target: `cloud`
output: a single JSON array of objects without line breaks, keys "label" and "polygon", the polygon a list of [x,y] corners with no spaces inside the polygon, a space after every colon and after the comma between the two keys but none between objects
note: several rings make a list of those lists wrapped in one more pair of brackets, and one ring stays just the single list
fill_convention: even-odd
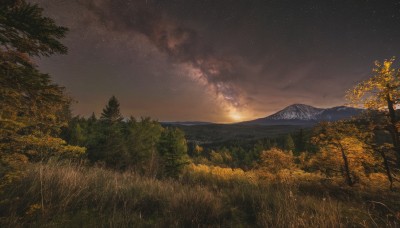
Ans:
[{"label": "cloud", "polygon": [[[69,55],[40,61],[63,83],[75,94],[87,110],[94,110],[92,102],[87,102],[89,94],[101,101],[110,93],[112,82],[119,85],[113,89],[127,99],[133,110],[144,110],[133,97],[139,97],[145,103],[163,103],[145,114],[173,120],[172,113],[180,120],[192,119],[196,108],[196,117],[216,121],[229,121],[228,116],[232,110],[240,112],[246,118],[262,117],[293,103],[303,103],[323,107],[343,104],[345,91],[358,81],[368,77],[374,60],[391,57],[400,51],[399,43],[400,33],[398,29],[400,18],[396,7],[392,4],[379,4],[378,0],[355,6],[349,1],[297,1],[199,0],[53,0],[28,0],[38,3],[45,8],[44,13],[71,29],[65,41],[70,50]],[[179,103],[184,96],[186,104],[178,111],[172,111],[167,115],[165,110]],[[166,93],[165,88],[182,88],[177,96]],[[213,118],[209,115],[212,109],[218,110]],[[94,89],[80,88],[90,84]],[[196,90],[196,95],[190,92]],[[155,97],[152,101],[149,96]]]},{"label": "cloud", "polygon": [[169,56],[173,62],[185,65],[187,67],[192,68],[192,72],[195,72],[195,76],[200,78],[204,85],[215,91],[217,97],[221,98],[223,102],[229,108],[240,109],[246,105],[244,92],[236,85],[235,80],[238,76],[234,60],[215,54],[214,48],[210,45],[203,42],[196,30],[183,25],[171,17],[164,11],[153,1],[144,1],[136,0],[132,1],[122,0],[83,0],[78,2],[87,8],[96,18],[92,23],[100,23],[113,32],[124,33],[131,33],[143,35],[161,52]]}]

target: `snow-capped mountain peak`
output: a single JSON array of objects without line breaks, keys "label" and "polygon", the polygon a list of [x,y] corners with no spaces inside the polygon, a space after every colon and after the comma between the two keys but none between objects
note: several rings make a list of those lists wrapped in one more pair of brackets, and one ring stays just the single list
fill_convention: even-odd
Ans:
[{"label": "snow-capped mountain peak", "polygon": [[293,104],[269,116],[249,121],[243,122],[240,124],[257,125],[312,125],[322,121],[334,121],[346,119],[350,119],[351,117],[356,116],[363,112],[363,109],[351,108],[353,107],[340,106],[329,108],[317,108],[309,105],[301,104]]},{"label": "snow-capped mountain peak", "polygon": [[324,111],[324,109],[316,108],[312,106],[303,104],[293,104],[274,114],[267,117],[266,119],[275,120],[317,120],[319,115]]}]

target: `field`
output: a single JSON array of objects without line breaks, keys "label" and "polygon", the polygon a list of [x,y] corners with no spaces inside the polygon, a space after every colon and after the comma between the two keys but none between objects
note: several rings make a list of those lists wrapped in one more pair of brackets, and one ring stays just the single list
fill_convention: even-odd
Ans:
[{"label": "field", "polygon": [[151,227],[197,227],[201,226],[216,227],[365,227],[382,226],[395,227],[399,225],[400,195],[384,190],[365,189],[361,191],[344,187],[332,186],[314,183],[270,183],[252,179],[228,169],[221,172],[203,172],[199,169],[188,168],[178,180],[160,180],[141,176],[131,172],[116,172],[97,167],[90,167],[69,163],[50,163],[44,165],[36,164],[30,166],[25,176],[2,192],[0,205],[1,217],[0,223],[2,227]]}]

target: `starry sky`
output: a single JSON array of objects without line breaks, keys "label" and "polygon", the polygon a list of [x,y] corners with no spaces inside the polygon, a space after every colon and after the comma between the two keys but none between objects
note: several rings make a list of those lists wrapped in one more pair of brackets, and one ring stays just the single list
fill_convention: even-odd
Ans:
[{"label": "starry sky", "polygon": [[29,0],[44,8],[44,14],[70,30],[63,42],[69,49],[68,55],[59,55],[36,60],[42,71],[51,74],[55,82],[66,87],[69,95],[77,101],[72,106],[74,114],[87,116],[94,112],[98,115],[113,94],[119,99],[124,116],[148,116],[161,121],[193,121],[232,122],[252,119],[269,115],[293,103],[300,103],[321,107],[330,107],[345,104],[344,93],[356,83],[370,76],[374,61],[400,56],[400,0],[159,0]]}]

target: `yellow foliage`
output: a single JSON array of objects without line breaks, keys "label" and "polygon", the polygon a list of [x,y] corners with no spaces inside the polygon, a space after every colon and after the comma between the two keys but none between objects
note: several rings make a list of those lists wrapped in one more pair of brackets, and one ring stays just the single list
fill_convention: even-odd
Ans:
[{"label": "yellow foliage", "polygon": [[[273,148],[268,151],[264,151],[261,155],[261,162],[259,168],[255,171],[260,180],[268,181],[270,182],[274,181],[282,183],[308,182],[316,181],[320,181],[323,177],[320,173],[309,173],[302,170],[298,168],[294,162],[294,156],[290,153],[284,152],[277,148]],[[303,154],[303,163],[305,159]]]},{"label": "yellow foliage", "polygon": [[27,153],[31,156],[37,156],[42,159],[47,158],[50,156],[74,157],[78,157],[84,154],[87,148],[76,146],[68,145],[63,139],[54,137],[47,135],[41,137],[33,135],[26,135],[28,136],[23,136],[18,139],[18,142],[23,145],[29,145],[29,150],[28,148]]},{"label": "yellow foliage", "polygon": [[211,166],[200,164],[198,165],[191,163],[186,168],[187,171],[193,173],[193,174],[204,175],[210,175],[219,179],[226,180],[240,179],[244,179],[251,182],[255,182],[257,179],[257,177],[255,173],[250,171],[246,172],[239,168],[234,169],[230,168],[224,168],[217,166]]},{"label": "yellow foliage", "polygon": [[358,84],[351,90],[347,91],[346,98],[350,101],[352,105],[357,106],[374,109],[387,109],[387,99],[390,99],[396,105],[400,98],[400,92],[398,89],[400,86],[400,73],[399,69],[391,68],[396,58],[392,57],[394,58],[384,60],[383,63],[376,61],[375,64],[375,68],[373,69],[374,75],[370,78]]},{"label": "yellow foliage", "polygon": [[25,165],[30,161],[40,161],[49,159],[50,157],[69,158],[77,158],[85,154],[86,148],[77,146],[68,145],[64,140],[48,135],[32,134],[28,135],[16,136],[11,143],[0,143],[0,161],[2,165],[0,169],[0,189],[9,184],[21,178],[25,173]]},{"label": "yellow foliage", "polygon": [[297,169],[292,172],[292,176],[295,178],[293,179],[297,181],[312,182],[316,182],[321,180],[324,178],[320,173],[320,172],[311,173],[309,172],[304,172],[306,171],[299,169]]},{"label": "yellow foliage", "polygon": [[34,215],[39,212],[42,208],[40,204],[34,204],[30,205],[26,213],[26,215],[32,216],[33,215]]},{"label": "yellow foliage", "polygon": [[225,151],[223,152],[221,153],[223,154],[221,154],[223,158],[225,163],[230,163],[234,160],[233,159],[230,153]]},{"label": "yellow foliage", "polygon": [[295,168],[294,160],[293,155],[291,152],[284,152],[281,150],[277,148],[273,148],[269,150],[262,152],[260,158],[261,156],[261,163],[260,168],[267,171],[272,173],[276,173],[283,169],[287,169],[290,170]]},{"label": "yellow foliage", "polygon": [[202,147],[198,145],[196,145],[193,152],[195,153],[193,154],[197,156],[201,155],[204,150],[203,147]]},{"label": "yellow foliage", "polygon": [[365,172],[367,167],[375,166],[378,161],[374,158],[372,149],[365,143],[368,139],[368,133],[360,129],[353,123],[342,121],[331,123],[321,123],[315,130],[315,136],[311,139],[315,144],[319,146],[319,151],[311,160],[311,166],[321,171],[330,178],[337,175],[350,175],[354,182],[363,182],[366,178]]},{"label": "yellow foliage", "polygon": [[368,181],[366,181],[366,184],[370,187],[381,189],[389,189],[390,183],[388,180],[387,175],[383,173],[372,173],[368,175]]},{"label": "yellow foliage", "polygon": [[217,163],[215,164],[219,164],[223,163],[223,158],[221,154],[217,152],[213,151],[211,151],[210,157],[212,162]]},{"label": "yellow foliage", "polygon": [[276,174],[276,178],[279,182],[284,183],[289,183],[293,182],[294,178],[292,171],[287,169],[281,169],[283,170],[279,170]]},{"label": "yellow foliage", "polygon": [[291,169],[293,170],[286,169],[282,169],[275,173],[274,174],[265,170],[259,169],[255,171],[260,181],[272,182],[287,183],[291,183],[312,182],[316,182],[321,181],[325,177],[319,173],[320,172],[312,173],[306,172],[300,169]]},{"label": "yellow foliage", "polygon": [[22,178],[25,173],[23,170],[28,162],[28,158],[24,155],[17,153],[13,153],[9,154],[1,154],[1,156],[0,161],[2,165],[0,171],[1,176],[0,177],[0,189],[1,189],[5,186],[10,184],[13,182]]}]

